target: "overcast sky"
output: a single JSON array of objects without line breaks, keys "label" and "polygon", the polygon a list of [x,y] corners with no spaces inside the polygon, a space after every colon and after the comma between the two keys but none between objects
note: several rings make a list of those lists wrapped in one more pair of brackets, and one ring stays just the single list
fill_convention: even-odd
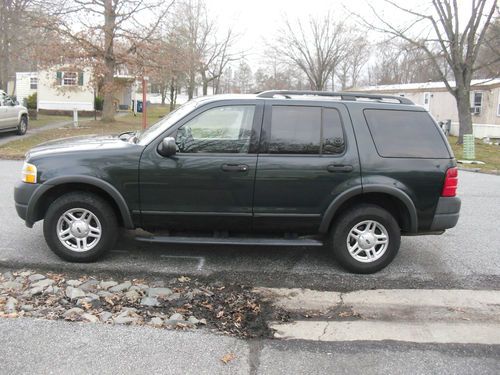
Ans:
[{"label": "overcast sky", "polygon": [[329,11],[340,14],[345,13],[342,6],[347,1],[323,0],[253,0],[249,1],[233,0],[206,0],[209,13],[216,17],[222,29],[232,28],[240,37],[238,44],[242,50],[247,51],[246,56],[250,62],[257,63],[263,54],[263,45],[265,40],[271,40],[282,23],[285,17],[292,19],[301,18],[306,18],[310,15],[321,15],[325,14]]},{"label": "overcast sky", "polygon": [[[271,40],[286,16],[291,20],[297,19],[306,20],[310,15],[321,16],[329,12],[340,19],[352,18],[352,23],[355,23],[355,18],[351,13],[355,13],[372,22],[374,18],[370,8],[365,4],[370,3],[387,20],[396,25],[409,20],[409,16],[396,10],[392,6],[385,4],[383,0],[249,0],[205,0],[210,14],[216,18],[222,31],[230,27],[240,36],[238,44],[239,49],[247,52],[245,57],[251,62],[253,72],[257,68],[264,52],[264,43],[266,39]],[[403,6],[426,13],[431,7],[431,1],[421,0],[396,0]],[[468,11],[470,7],[471,0],[458,0],[460,13],[464,18],[468,17]],[[372,41],[381,40],[382,36],[372,32],[369,37]]]},{"label": "overcast sky", "polygon": [[[264,43],[266,39],[271,41],[286,16],[293,21],[298,18],[304,20],[311,16],[320,16],[329,12],[340,19],[344,19],[349,16],[350,11],[358,13],[365,17],[370,18],[369,10],[364,4],[363,0],[255,0],[248,1],[234,0],[206,0],[209,13],[217,19],[222,30],[232,27],[235,32],[240,35],[238,46],[243,50],[247,52],[245,57],[249,60],[254,71],[263,55]],[[379,0],[371,0],[371,4],[379,6],[383,12],[384,4]],[[408,5],[412,3],[405,1]]]}]

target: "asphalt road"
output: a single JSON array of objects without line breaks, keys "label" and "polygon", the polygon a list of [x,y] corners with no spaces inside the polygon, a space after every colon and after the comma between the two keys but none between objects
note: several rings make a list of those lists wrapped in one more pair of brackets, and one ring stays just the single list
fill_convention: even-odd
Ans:
[{"label": "asphalt road", "polygon": [[[261,341],[246,341],[200,331],[188,332],[169,331],[142,327],[112,326],[26,319],[0,319],[0,358],[2,362],[2,373],[11,374],[165,374],[380,374],[497,374],[500,363],[497,346],[420,344],[396,342],[351,342],[329,343],[269,340]],[[235,357],[227,364],[223,364],[221,359],[231,352]]]},{"label": "asphalt road", "polygon": [[361,276],[345,273],[333,260],[326,248],[235,247],[150,245],[133,241],[133,232],[123,231],[119,243],[103,260],[90,264],[73,264],[62,261],[51,252],[44,241],[41,222],[35,224],[33,229],[26,228],[15,212],[13,198],[13,188],[19,179],[22,161],[0,161],[0,267],[32,267],[71,271],[76,270],[88,273],[111,273],[131,275],[194,275],[199,277],[235,281],[257,286],[290,287],[306,287],[320,289],[333,289],[341,291],[374,288],[429,288],[500,289],[500,232],[498,225],[500,218],[500,177],[461,171],[459,193],[463,201],[461,216],[457,227],[440,236],[403,237],[399,255],[391,265],[375,275]]}]

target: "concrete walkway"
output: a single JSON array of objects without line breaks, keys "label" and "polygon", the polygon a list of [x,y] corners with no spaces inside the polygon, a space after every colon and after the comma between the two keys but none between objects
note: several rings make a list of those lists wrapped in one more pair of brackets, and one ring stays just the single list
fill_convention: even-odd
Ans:
[{"label": "concrete walkway", "polygon": [[[490,290],[462,290],[414,289],[364,290],[345,293],[326,292],[303,289],[290,289],[256,288],[255,291],[261,294],[276,306],[295,313],[302,312],[306,319],[289,322],[275,322],[270,325],[275,331],[275,338],[338,342],[351,341],[380,341],[387,340],[420,343],[500,345],[500,291]],[[319,311],[319,321],[311,317],[317,316]]]}]

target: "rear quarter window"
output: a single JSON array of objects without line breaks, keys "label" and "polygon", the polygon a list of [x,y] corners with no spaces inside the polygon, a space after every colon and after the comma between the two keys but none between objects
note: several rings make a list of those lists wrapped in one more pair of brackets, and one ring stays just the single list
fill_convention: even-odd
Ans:
[{"label": "rear quarter window", "polygon": [[373,109],[365,109],[364,115],[377,150],[378,154],[383,157],[416,158],[449,158],[451,157],[446,144],[440,131],[430,116],[427,112],[419,111],[385,110]]}]

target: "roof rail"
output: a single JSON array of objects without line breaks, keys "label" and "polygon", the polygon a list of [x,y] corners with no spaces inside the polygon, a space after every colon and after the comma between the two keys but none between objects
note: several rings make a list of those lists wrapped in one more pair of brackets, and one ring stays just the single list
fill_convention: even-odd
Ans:
[{"label": "roof rail", "polygon": [[312,96],[335,97],[339,97],[343,100],[355,101],[359,98],[363,98],[367,99],[383,101],[385,99],[395,100],[402,104],[406,104],[415,105],[412,101],[406,98],[397,96],[387,95],[373,94],[358,92],[338,92],[316,91],[301,91],[279,90],[267,90],[269,91],[264,91],[257,94],[257,97],[262,98],[272,98],[276,95],[281,95],[288,99],[292,96]]}]

